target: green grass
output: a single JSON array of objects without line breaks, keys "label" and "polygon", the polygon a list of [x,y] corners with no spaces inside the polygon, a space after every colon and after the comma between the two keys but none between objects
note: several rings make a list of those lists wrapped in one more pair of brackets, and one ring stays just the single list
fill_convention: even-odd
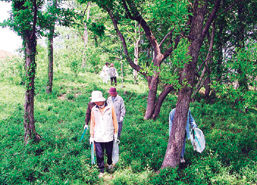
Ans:
[{"label": "green grass", "polygon": [[105,174],[104,179],[97,179],[98,171],[96,165],[90,165],[90,155],[89,136],[88,131],[83,141],[79,142],[83,130],[86,108],[93,90],[101,90],[106,98],[110,85],[103,84],[99,76],[92,73],[79,73],[77,79],[71,72],[69,68],[61,67],[57,68],[54,74],[53,94],[45,94],[46,72],[40,68],[46,64],[38,64],[39,69],[36,79],[35,113],[36,131],[44,138],[37,144],[31,143],[25,146],[23,142],[24,129],[23,122],[24,87],[18,83],[22,79],[10,72],[8,68],[2,70],[0,75],[4,77],[0,83],[1,87],[0,106],[1,110],[0,121],[0,184],[243,184],[257,184],[257,152],[256,127],[257,117],[256,110],[251,110],[247,113],[242,113],[228,104],[221,101],[211,105],[203,102],[193,102],[190,107],[192,114],[198,125],[204,132],[206,139],[206,150],[200,154],[193,151],[190,141],[187,141],[185,158],[186,163],[177,167],[176,169],[168,168],[156,173],[160,168],[166,151],[168,139],[168,115],[171,109],[175,107],[176,101],[176,96],[172,94],[168,95],[163,104],[160,114],[156,121],[143,119],[147,103],[147,96],[148,92],[147,83],[141,82],[137,85],[133,85],[130,80],[125,79],[122,89],[120,77],[118,80],[117,91],[124,99],[127,111],[122,132],[120,148],[120,158],[113,174]]}]

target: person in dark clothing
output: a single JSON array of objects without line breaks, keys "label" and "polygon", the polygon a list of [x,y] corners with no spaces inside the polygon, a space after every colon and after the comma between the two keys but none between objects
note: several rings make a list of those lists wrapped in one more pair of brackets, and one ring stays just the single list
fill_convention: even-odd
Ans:
[{"label": "person in dark clothing", "polygon": [[88,130],[88,123],[90,122],[91,116],[91,112],[92,108],[96,105],[95,103],[90,101],[88,104],[86,115],[85,119],[85,123],[84,130],[87,128]]}]

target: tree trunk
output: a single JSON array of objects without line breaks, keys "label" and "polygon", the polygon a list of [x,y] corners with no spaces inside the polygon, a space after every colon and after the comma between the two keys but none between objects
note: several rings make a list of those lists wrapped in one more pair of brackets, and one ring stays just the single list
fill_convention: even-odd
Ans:
[{"label": "tree trunk", "polygon": [[175,168],[179,163],[179,161],[182,149],[184,137],[185,137],[185,129],[189,107],[191,99],[193,83],[194,82],[195,72],[197,64],[199,53],[204,38],[216,14],[220,4],[221,0],[217,0],[210,16],[206,22],[205,27],[203,27],[205,12],[206,14],[206,2],[204,3],[198,4],[198,1],[195,1],[194,8],[193,16],[190,21],[191,25],[188,37],[191,43],[188,54],[193,58],[188,64],[186,64],[180,75],[180,83],[186,80],[188,84],[182,86],[182,89],[179,90],[177,103],[176,106],[176,111],[174,119],[166,152],[163,163],[161,168],[171,167]]},{"label": "tree trunk", "polygon": [[165,86],[164,89],[159,96],[155,104],[154,112],[152,116],[152,120],[153,119],[155,120],[159,115],[162,104],[167,95],[174,89],[172,85],[169,84]]},{"label": "tree trunk", "polygon": [[53,80],[53,38],[55,26],[55,23],[53,23],[52,28],[51,27],[50,32],[48,38],[48,80],[46,89],[46,93],[48,93],[48,94],[52,92]]},{"label": "tree trunk", "polygon": [[36,45],[36,34],[35,34],[37,18],[37,11],[36,0],[34,0],[33,5],[34,11],[34,15],[33,26],[32,31],[27,31],[27,34],[23,38],[25,45],[25,56],[26,62],[25,60],[26,81],[25,104],[24,105],[24,126],[25,132],[24,139],[26,145],[30,139],[34,139],[35,141],[39,141],[41,136],[37,134],[35,129],[34,110],[34,89],[35,89],[34,85],[35,73],[36,65],[35,61]]},{"label": "tree trunk", "polygon": [[191,92],[190,88],[184,88],[179,91],[177,104],[176,106],[176,110],[174,119],[173,124],[170,135],[166,152],[161,168],[171,167],[175,168],[178,165],[182,149],[184,137],[185,137],[185,129],[189,107]]},{"label": "tree trunk", "polygon": [[144,119],[151,119],[152,116],[154,111],[155,106],[155,102],[157,91],[158,84],[159,80],[159,78],[158,74],[154,74],[156,75],[152,77],[150,83],[148,97],[146,113],[145,114]]},{"label": "tree trunk", "polygon": [[[52,93],[53,79],[53,42],[55,29],[55,25],[56,17],[55,19],[56,13],[51,13],[52,18],[48,21],[50,21],[50,27],[48,37],[48,80],[46,89],[46,93]],[[52,8],[56,9],[57,7],[57,0],[53,0]]]},{"label": "tree trunk", "polygon": [[[83,38],[85,50],[84,48],[83,52],[83,56],[82,67],[85,67],[86,65],[86,56],[85,54],[87,49],[88,41],[88,33],[87,24],[85,23],[83,23],[84,27],[84,34]],[[91,2],[88,2],[87,7],[85,11],[87,10],[87,16],[86,20],[88,21],[90,16],[90,6]]]},{"label": "tree trunk", "polygon": [[[137,31],[136,26],[137,28],[137,24],[136,23],[135,30],[135,34],[134,49],[134,62],[137,66],[138,65],[139,55],[139,43],[141,34],[140,33],[140,26],[138,23],[139,31]],[[138,83],[137,79],[138,73],[134,68],[133,70],[133,74],[135,82],[135,84],[139,84]],[[139,33],[139,38],[137,38],[137,33]]]}]

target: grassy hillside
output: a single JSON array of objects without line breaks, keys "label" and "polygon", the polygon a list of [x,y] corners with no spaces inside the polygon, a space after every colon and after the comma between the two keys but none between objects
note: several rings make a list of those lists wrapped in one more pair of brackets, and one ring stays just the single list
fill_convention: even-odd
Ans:
[{"label": "grassy hillside", "polygon": [[168,115],[171,109],[175,107],[177,96],[170,94],[166,99],[161,110],[160,117],[155,121],[151,120],[143,121],[147,100],[147,85],[142,82],[137,86],[127,79],[122,83],[125,87],[121,89],[121,80],[118,81],[117,91],[124,99],[127,112],[121,137],[120,150],[120,159],[114,173],[105,175],[103,179],[97,179],[98,171],[96,166],[90,165],[90,148],[88,131],[84,140],[79,142],[83,129],[86,109],[92,90],[101,90],[106,98],[110,85],[103,84],[99,76],[92,73],[79,73],[77,78],[71,73],[69,68],[63,67],[55,68],[53,94],[45,94],[45,85],[47,81],[46,63],[38,64],[36,86],[35,109],[36,130],[43,138],[39,144],[31,143],[24,147],[23,138],[24,133],[23,122],[24,88],[20,83],[22,77],[19,72],[17,62],[13,61],[7,64],[1,62],[0,79],[0,107],[1,111],[0,118],[0,184],[257,184],[257,140],[256,135],[257,131],[256,124],[257,119],[256,110],[251,110],[247,113],[241,113],[232,107],[229,102],[220,101],[211,105],[200,102],[192,102],[190,109],[198,125],[204,132],[206,139],[206,150],[201,154],[194,152],[191,143],[187,141],[185,158],[187,162],[175,169],[170,168],[163,170],[158,174],[156,172],[161,166],[166,150],[168,139]]}]

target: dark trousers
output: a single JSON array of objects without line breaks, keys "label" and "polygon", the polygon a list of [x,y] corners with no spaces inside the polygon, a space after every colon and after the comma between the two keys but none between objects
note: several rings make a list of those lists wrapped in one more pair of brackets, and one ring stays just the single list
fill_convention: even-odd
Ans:
[{"label": "dark trousers", "polygon": [[113,145],[113,141],[109,141],[111,142],[104,142],[106,143],[98,142],[93,142],[95,143],[95,147],[97,160],[97,164],[100,170],[100,172],[104,172],[104,149],[106,150],[107,158],[107,164],[110,165],[112,164],[112,155]]},{"label": "dark trousers", "polygon": [[123,124],[123,122],[118,122],[118,138],[120,138]]},{"label": "dark trousers", "polygon": [[110,77],[111,81],[111,86],[113,84],[113,80],[114,82],[116,87],[117,83],[116,77]]}]

